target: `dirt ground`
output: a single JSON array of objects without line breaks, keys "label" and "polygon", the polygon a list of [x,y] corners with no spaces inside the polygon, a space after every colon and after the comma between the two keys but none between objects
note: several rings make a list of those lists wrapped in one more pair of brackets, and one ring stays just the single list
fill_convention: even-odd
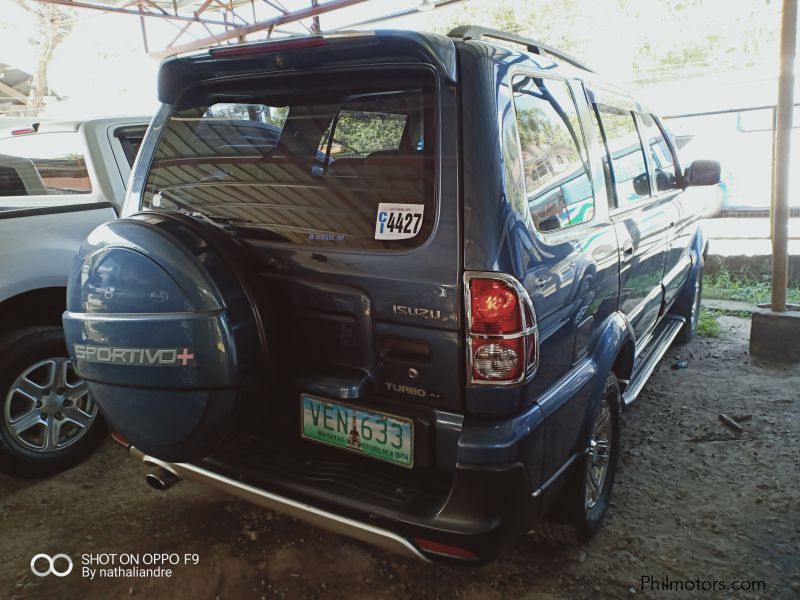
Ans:
[{"label": "dirt ground", "polygon": [[[800,598],[800,505],[798,455],[800,436],[800,368],[758,364],[746,353],[750,321],[722,316],[720,339],[696,338],[689,346],[671,349],[633,407],[624,416],[622,463],[606,527],[587,547],[542,546],[529,536],[506,558],[484,567],[427,565],[399,558],[255,507],[194,483],[183,483],[162,494],[152,491],[143,484],[144,469],[110,441],[82,466],[44,482],[22,482],[0,477],[0,598],[173,598],[210,599],[269,598],[604,598],[651,597]],[[199,554],[199,564],[179,565],[169,579],[125,578],[90,580],[81,576],[81,555],[92,553],[156,553]],[[75,571],[64,578],[32,576],[29,560],[39,552],[68,554],[75,559]],[[728,591],[699,593],[653,591],[641,581],[647,575],[653,579],[722,581]],[[733,581],[763,582],[767,588],[755,592],[729,591]],[[717,420],[721,411],[742,422],[744,433],[733,433]],[[688,368],[674,371],[671,367],[678,357],[689,360]]]}]

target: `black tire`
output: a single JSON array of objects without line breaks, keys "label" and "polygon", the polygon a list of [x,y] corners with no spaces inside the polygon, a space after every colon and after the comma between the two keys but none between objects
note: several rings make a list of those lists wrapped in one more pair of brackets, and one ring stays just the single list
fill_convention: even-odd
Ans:
[{"label": "black tire", "polygon": [[[40,377],[52,379],[51,392],[58,387],[56,371],[66,362],[67,352],[63,333],[60,327],[43,326],[20,328],[7,333],[0,340],[0,472],[19,478],[39,478],[51,475],[76,465],[86,458],[103,440],[107,431],[104,421],[85,394],[77,400],[63,400],[66,396],[77,397],[80,383],[70,366],[64,366],[64,377],[71,387],[59,389],[56,394],[42,393],[47,398],[42,409],[43,423],[49,424],[58,419],[56,443],[48,447],[46,437],[48,430],[44,424],[35,424],[17,435],[12,434],[11,423],[22,421],[16,414],[33,417],[38,408],[36,401],[14,391],[20,386],[21,377],[38,363],[45,363],[37,370],[31,371],[30,377],[38,382]],[[69,421],[69,414],[75,415],[85,426],[79,427],[76,421]],[[33,440],[37,436],[41,438],[42,448],[36,449]],[[81,409],[80,415],[74,410],[70,413],[70,409]],[[56,412],[59,405],[65,413]],[[37,434],[37,427],[44,432]]]},{"label": "black tire", "polygon": [[[617,378],[614,373],[610,373],[607,378],[600,401],[592,408],[588,429],[585,433],[586,446],[590,451],[584,458],[576,461],[576,466],[559,497],[554,504],[554,509],[544,522],[535,528],[535,533],[548,541],[560,544],[574,544],[585,543],[600,530],[608,509],[619,457],[620,445],[620,418],[621,394]],[[605,405],[607,411],[608,425],[611,433],[607,448],[602,454],[605,458],[605,474],[591,503],[589,502],[590,468],[601,462],[598,446],[602,438],[595,435],[595,429]]]},{"label": "black tire", "polygon": [[682,317],[686,320],[680,332],[675,339],[676,343],[681,344],[687,344],[693,337],[698,325],[701,307],[703,286],[703,263],[702,259],[696,275],[690,286],[689,284],[676,301],[671,313]]}]

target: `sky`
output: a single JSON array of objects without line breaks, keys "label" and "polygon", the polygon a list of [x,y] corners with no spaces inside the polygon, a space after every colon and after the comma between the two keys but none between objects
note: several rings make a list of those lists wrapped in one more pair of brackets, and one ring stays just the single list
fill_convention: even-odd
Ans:
[{"label": "sky", "polygon": [[[155,85],[159,61],[145,54],[138,17],[79,10],[72,33],[57,50],[50,69],[50,86],[64,101],[46,105],[43,116],[72,117],[130,114],[152,114],[157,107]],[[756,105],[774,102],[776,86],[777,56],[774,63],[768,62],[746,72],[718,73],[693,82],[693,92],[687,95],[685,82],[667,80],[640,90],[640,94],[646,103],[659,112],[673,114],[707,109],[713,97],[729,103],[734,100],[744,105]],[[35,47],[29,42],[36,32],[35,19],[11,0],[0,0],[0,61],[30,71],[36,63]],[[391,14],[418,5],[421,0],[371,0],[366,3],[320,16],[323,30],[340,28],[378,14]],[[443,19],[448,11],[459,10],[457,5],[453,8],[438,9],[434,12],[419,12],[407,17],[384,23],[379,26],[426,30],[433,19]],[[174,24],[150,18],[147,23],[151,48],[162,48],[177,33]],[[604,77],[624,84],[633,77],[626,67],[631,61],[615,60],[599,69]],[[626,48],[617,40],[604,38],[603,50],[613,56],[616,42],[620,56]],[[307,6],[309,0],[282,0],[289,9]],[[260,2],[259,16],[265,17],[271,14],[266,4]],[[726,2],[709,0],[709,10],[724,7]],[[289,31],[304,31],[299,24],[284,27]],[[198,28],[197,35],[204,36],[205,32]],[[250,7],[243,7],[244,14]]]}]

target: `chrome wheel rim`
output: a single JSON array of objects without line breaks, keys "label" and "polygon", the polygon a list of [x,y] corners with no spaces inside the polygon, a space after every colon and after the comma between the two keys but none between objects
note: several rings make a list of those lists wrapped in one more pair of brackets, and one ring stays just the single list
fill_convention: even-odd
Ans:
[{"label": "chrome wheel rim", "polygon": [[613,432],[612,408],[607,398],[604,398],[599,412],[592,428],[592,433],[589,444],[589,457],[586,468],[585,507],[587,511],[593,509],[597,504],[603,491],[608,471]]},{"label": "chrome wheel rim", "polygon": [[13,443],[25,450],[46,453],[63,450],[79,441],[89,430],[97,415],[97,407],[90,395],[85,382],[77,376],[70,360],[65,357],[56,357],[40,361],[30,366],[17,377],[6,396],[3,411],[3,425]]},{"label": "chrome wheel rim", "polygon": [[692,329],[695,329],[698,322],[699,315],[700,309],[700,283],[699,278],[695,285],[695,289],[690,318],[691,324]]}]

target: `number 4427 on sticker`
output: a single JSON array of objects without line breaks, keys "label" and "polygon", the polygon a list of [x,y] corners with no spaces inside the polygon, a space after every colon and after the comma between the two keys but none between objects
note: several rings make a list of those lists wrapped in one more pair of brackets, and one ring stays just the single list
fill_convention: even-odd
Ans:
[{"label": "number 4427 on sticker", "polygon": [[375,240],[396,240],[413,238],[420,232],[425,205],[416,204],[379,203],[375,231]]}]

